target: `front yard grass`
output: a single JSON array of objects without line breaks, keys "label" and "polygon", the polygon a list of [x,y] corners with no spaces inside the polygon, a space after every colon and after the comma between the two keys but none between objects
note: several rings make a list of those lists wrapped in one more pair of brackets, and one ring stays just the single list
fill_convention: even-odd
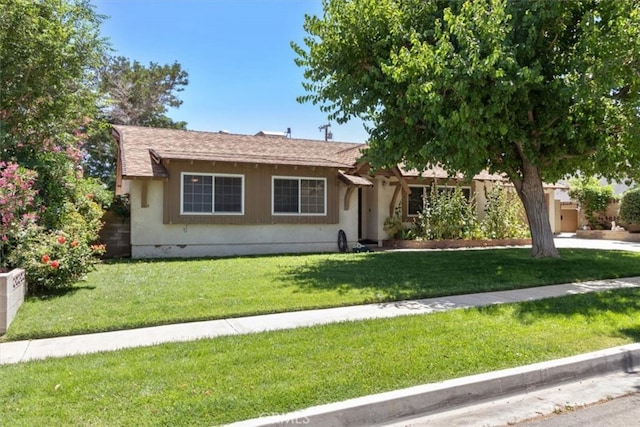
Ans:
[{"label": "front yard grass", "polygon": [[442,380],[533,363],[629,343],[640,339],[640,289],[623,289],[607,292],[575,295],[538,301],[453,311],[444,313],[336,324],[306,328],[133,349],[114,352],[0,366],[0,417],[2,424],[14,426],[55,425],[210,426],[256,417],[265,414],[289,412],[315,405]]},{"label": "front yard grass", "polygon": [[308,309],[511,289],[597,279],[636,276],[640,275],[640,253],[578,249],[561,249],[561,259],[531,259],[529,248],[511,249],[419,252],[396,252],[268,256],[189,260],[119,261],[102,264],[83,281],[70,290],[55,296],[27,299],[2,340],[19,340],[133,328],[164,324]]}]

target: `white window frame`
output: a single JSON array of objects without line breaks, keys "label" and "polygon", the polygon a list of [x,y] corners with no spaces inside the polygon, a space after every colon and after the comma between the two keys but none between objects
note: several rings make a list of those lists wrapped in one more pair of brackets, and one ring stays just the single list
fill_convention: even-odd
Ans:
[{"label": "white window frame", "polygon": [[[327,216],[327,196],[328,190],[327,183],[327,179],[323,177],[311,177],[289,176],[272,176],[271,189],[271,212],[273,216]],[[298,181],[298,212],[275,212],[275,180],[277,179],[294,181]],[[301,196],[302,188],[301,181],[304,180],[322,181],[324,186],[323,203],[323,213],[301,213],[302,194]]]},{"label": "white window frame", "polygon": [[[231,215],[240,216],[245,214],[245,177],[241,174],[208,173],[196,172],[181,172],[180,189],[180,215],[195,215],[199,216],[214,215]],[[213,188],[212,191],[212,212],[189,212],[184,210],[184,180],[186,175],[204,176],[208,176],[212,177]],[[240,212],[215,212],[215,181],[216,177],[241,178],[241,208]]]}]

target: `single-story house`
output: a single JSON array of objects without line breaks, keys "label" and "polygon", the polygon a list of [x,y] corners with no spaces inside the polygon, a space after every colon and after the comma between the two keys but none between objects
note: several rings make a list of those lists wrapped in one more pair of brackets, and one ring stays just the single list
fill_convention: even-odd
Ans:
[{"label": "single-story house", "polygon": [[[250,135],[126,126],[113,126],[113,135],[118,147],[116,194],[129,195],[131,226],[131,257],[139,258],[220,256],[277,253],[338,251],[338,232],[343,231],[349,246],[362,239],[380,243],[388,237],[383,228],[385,219],[393,214],[397,205],[403,206],[403,220],[410,222],[423,193],[436,179],[439,186],[459,184],[460,178],[450,179],[444,170],[435,168],[421,174],[398,167],[370,175],[368,165],[359,161],[364,144],[295,139],[267,132]],[[475,195],[479,213],[484,209],[484,190],[504,178],[484,172],[462,186]],[[559,215],[559,202],[553,200],[553,189],[546,189],[552,224]]]}]

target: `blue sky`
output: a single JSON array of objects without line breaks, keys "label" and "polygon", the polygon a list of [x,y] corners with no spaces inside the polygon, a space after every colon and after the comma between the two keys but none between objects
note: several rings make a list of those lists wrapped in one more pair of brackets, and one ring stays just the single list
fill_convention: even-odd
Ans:
[{"label": "blue sky", "polygon": [[[291,128],[293,138],[324,139],[324,133],[319,130],[319,126],[328,123],[326,115],[320,111],[318,106],[297,103],[296,97],[304,94],[302,70],[294,64],[295,55],[290,46],[291,40],[301,44],[304,36],[303,23],[305,14],[322,15],[321,0],[93,0],[97,13],[107,16],[102,26],[102,34],[109,39],[115,54],[134,59],[146,65],[150,62],[170,64],[176,61],[189,73],[189,84],[179,96],[183,103],[179,109],[170,110],[169,115],[173,120],[186,120],[188,129],[207,131],[227,130],[234,133],[254,134],[261,130],[282,131]],[[364,142],[368,138],[361,121],[354,121],[344,125],[330,124],[335,141]]]}]

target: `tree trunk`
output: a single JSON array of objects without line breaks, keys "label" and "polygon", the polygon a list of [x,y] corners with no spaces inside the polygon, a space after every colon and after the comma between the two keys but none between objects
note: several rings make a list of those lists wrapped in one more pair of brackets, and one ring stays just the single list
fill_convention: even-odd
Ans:
[{"label": "tree trunk", "polygon": [[561,257],[555,246],[549,217],[548,208],[546,201],[541,178],[537,167],[526,162],[522,169],[522,180],[512,180],[518,194],[523,204],[527,217],[530,229],[532,241],[532,256],[537,258],[540,257]]}]

